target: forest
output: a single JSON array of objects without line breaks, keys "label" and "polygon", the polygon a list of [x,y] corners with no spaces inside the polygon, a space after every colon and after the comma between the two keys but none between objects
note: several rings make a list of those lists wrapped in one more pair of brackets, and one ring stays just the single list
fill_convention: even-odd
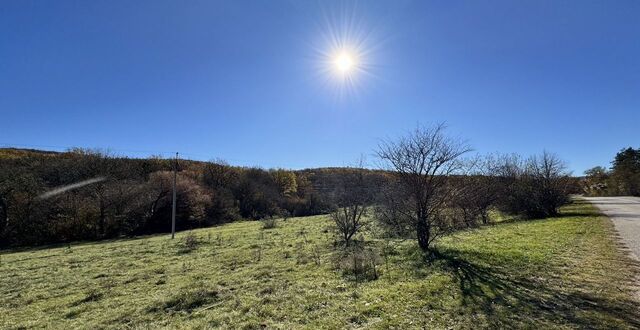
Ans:
[{"label": "forest", "polygon": [[[278,169],[269,170],[231,166],[222,161],[206,162],[155,158],[139,159],[115,156],[99,150],[75,149],[64,152],[53,152],[18,149],[1,149],[0,157],[0,245],[33,245],[80,240],[93,240],[170,231],[173,175],[174,166],[177,166],[176,188],[177,200],[176,225],[178,230],[197,228],[230,222],[242,219],[260,219],[272,216],[282,217],[321,214],[329,212],[328,194],[335,180],[335,169],[324,169],[293,171]],[[89,184],[55,193],[57,188],[84,182],[92,179]],[[372,181],[381,180],[383,175],[378,171],[365,171]]]},{"label": "forest", "polygon": [[621,150],[616,154],[609,168],[601,166],[596,166],[584,172],[585,176],[582,182],[583,189],[586,195],[593,196],[640,196],[640,148],[635,149],[630,147]]},{"label": "forest", "polygon": [[[405,138],[382,145],[376,155],[385,166],[370,170],[361,163],[352,167],[294,170],[231,166],[223,161],[201,161],[165,159],[156,156],[143,159],[123,157],[99,150],[75,149],[59,152],[7,148],[0,150],[0,246],[33,246],[53,243],[126,237],[170,231],[174,172],[176,184],[176,229],[183,230],[216,225],[241,220],[254,220],[328,214],[333,217],[337,230],[347,244],[360,229],[361,218],[375,218],[388,235],[417,238],[422,248],[427,251],[432,241],[448,232],[490,223],[492,211],[527,218],[554,216],[561,206],[569,202],[569,194],[579,192],[578,179],[571,177],[564,162],[557,156],[548,152],[527,157],[516,155],[488,155],[464,157],[471,149],[447,137],[441,126],[415,130]],[[429,147],[430,153],[420,153]]]}]

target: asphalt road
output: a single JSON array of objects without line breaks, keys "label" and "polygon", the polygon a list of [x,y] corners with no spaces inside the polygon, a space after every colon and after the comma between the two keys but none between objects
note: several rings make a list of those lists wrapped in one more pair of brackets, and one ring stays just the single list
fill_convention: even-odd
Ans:
[{"label": "asphalt road", "polygon": [[584,198],[597,206],[600,210],[610,218],[623,241],[627,246],[637,260],[640,260],[640,197],[628,197],[586,197]]}]

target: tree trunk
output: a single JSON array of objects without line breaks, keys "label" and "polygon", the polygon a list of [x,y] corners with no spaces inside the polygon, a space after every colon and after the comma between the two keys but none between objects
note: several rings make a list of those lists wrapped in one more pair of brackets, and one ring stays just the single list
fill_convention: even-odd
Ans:
[{"label": "tree trunk", "polygon": [[5,202],[1,197],[0,199],[0,233],[1,235],[3,231],[7,226],[8,228],[8,211],[7,206]]},{"label": "tree trunk", "polygon": [[427,221],[423,219],[420,219],[417,224],[416,228],[416,232],[419,245],[422,250],[426,252],[429,250],[430,236],[430,227]]},{"label": "tree trunk", "polygon": [[100,199],[99,204],[99,224],[97,229],[96,227],[96,232],[97,238],[101,238],[104,236],[106,223],[105,218],[105,207],[104,203],[102,199]]},{"label": "tree trunk", "polygon": [[486,211],[482,211],[481,215],[483,224],[486,225],[489,223],[489,217]]}]

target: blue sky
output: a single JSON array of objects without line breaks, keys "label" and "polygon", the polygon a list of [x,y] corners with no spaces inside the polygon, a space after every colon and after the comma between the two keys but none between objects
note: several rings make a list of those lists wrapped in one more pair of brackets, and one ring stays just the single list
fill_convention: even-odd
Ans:
[{"label": "blue sky", "polygon": [[[117,153],[135,156],[178,152],[195,159],[223,158],[232,164],[295,168],[350,165],[362,154],[371,155],[381,138],[398,136],[418,125],[447,122],[450,134],[466,138],[477,152],[517,152],[525,155],[550,150],[564,158],[577,175],[594,165],[607,165],[619,149],[640,144],[640,1],[363,1],[359,2],[263,1],[54,1],[7,0],[0,3],[0,144],[57,149],[74,146],[110,149]],[[327,67],[336,41],[356,50],[360,70],[352,74],[353,83],[346,84]]]}]

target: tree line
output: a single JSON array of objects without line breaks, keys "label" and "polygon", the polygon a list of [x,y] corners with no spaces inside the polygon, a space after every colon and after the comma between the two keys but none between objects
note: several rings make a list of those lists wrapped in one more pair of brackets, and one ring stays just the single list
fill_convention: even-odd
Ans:
[{"label": "tree line", "polygon": [[[157,157],[138,159],[115,156],[99,150],[75,149],[60,153],[15,149],[0,149],[0,246],[34,245],[81,240],[95,240],[170,231],[174,160]],[[332,169],[295,171],[231,166],[222,161],[203,162],[182,160],[177,162],[177,210],[176,225],[178,230],[209,226],[244,219],[259,219],[270,216],[327,214],[331,208],[327,197],[336,179],[331,176]],[[83,182],[90,179],[92,183],[82,186]]]},{"label": "tree line", "polygon": [[344,174],[344,185],[338,191],[332,218],[336,229],[345,245],[349,246],[354,236],[368,226],[383,227],[385,235],[416,239],[422,251],[431,252],[434,242],[443,235],[453,231],[487,224],[491,221],[490,212],[496,212],[528,219],[558,216],[560,207],[570,202],[569,194],[579,191],[576,179],[571,177],[566,165],[557,155],[547,152],[525,158],[517,154],[464,157],[472,150],[465,142],[448,136],[443,125],[431,127],[420,127],[399,139],[384,141],[380,144],[376,154],[384,170],[386,180],[373,191],[368,190],[365,178],[356,170]]},{"label": "tree line", "polygon": [[431,127],[419,127],[399,139],[383,141],[376,152],[379,168],[368,170],[362,160],[354,167],[311,169],[295,171],[231,166],[223,161],[206,162],[183,160],[177,162],[159,157],[140,159],[121,157],[97,150],[75,149],[60,153],[15,149],[0,149],[0,246],[24,246],[83,240],[95,240],[170,231],[173,176],[176,169],[177,214],[176,225],[178,230],[210,226],[238,220],[323,214],[329,214],[342,241],[347,245],[375,219],[375,226],[384,231],[384,235],[416,239],[423,250],[428,251],[437,238],[452,231],[490,223],[492,211],[527,218],[557,216],[559,207],[569,202],[569,194],[578,190],[564,162],[555,155],[547,152],[535,156],[503,155],[470,156],[471,149],[465,142],[448,136],[443,124]]},{"label": "tree line", "polygon": [[636,149],[629,147],[621,150],[616,154],[609,169],[602,166],[597,166],[585,171],[585,176],[581,183],[584,193],[591,196],[619,196],[623,195],[632,196],[640,196],[640,148]]}]

